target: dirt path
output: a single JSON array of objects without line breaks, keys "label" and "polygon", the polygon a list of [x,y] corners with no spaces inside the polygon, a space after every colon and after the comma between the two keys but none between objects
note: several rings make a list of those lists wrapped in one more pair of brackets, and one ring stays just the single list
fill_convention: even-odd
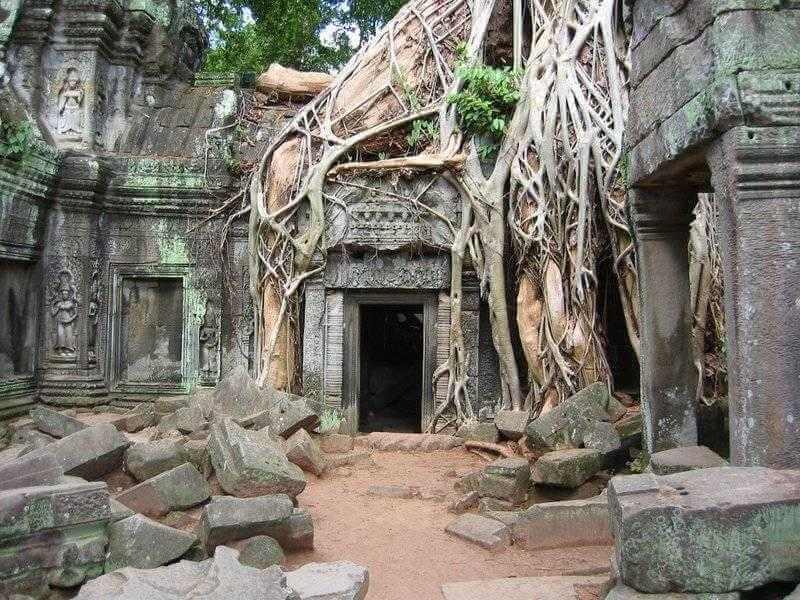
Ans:
[{"label": "dirt path", "polygon": [[[462,474],[484,465],[480,459],[461,450],[425,454],[374,452],[373,463],[341,468],[322,479],[309,478],[309,485],[299,498],[300,504],[311,509],[315,525],[315,551],[289,555],[288,566],[292,568],[313,561],[349,560],[367,566],[370,572],[370,600],[441,600],[440,585],[446,582],[508,577],[571,574],[591,574],[607,571],[611,548],[598,547],[530,552],[515,548],[494,554],[445,534],[444,528],[455,516],[447,512],[448,501],[455,497],[453,472]],[[419,498],[397,499],[368,496],[367,489],[373,485],[401,485],[419,487]]]}]

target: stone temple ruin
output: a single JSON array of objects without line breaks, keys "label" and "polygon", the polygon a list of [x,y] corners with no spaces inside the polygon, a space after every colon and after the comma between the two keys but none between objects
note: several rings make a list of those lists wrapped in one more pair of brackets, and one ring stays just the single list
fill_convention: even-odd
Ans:
[{"label": "stone temple ruin", "polygon": [[[439,220],[422,217],[390,194],[379,198],[366,188],[348,199],[348,219],[336,205],[327,213],[326,258],[302,288],[298,395],[259,386],[246,218],[216,210],[239,190],[238,162],[254,162],[297,111],[299,99],[262,95],[242,145],[239,116],[243,97],[255,94],[248,76],[199,73],[208,39],[191,4],[172,0],[73,2],[18,0],[0,6],[1,151],[0,164],[0,598],[177,598],[364,599],[371,584],[368,569],[341,555],[287,569],[284,555],[315,551],[315,522],[301,494],[339,469],[356,468],[374,452],[446,452],[463,447],[493,459],[481,469],[457,476],[447,535],[492,553],[613,546],[613,560],[600,575],[444,582],[444,600],[486,599],[730,600],[800,598],[800,513],[800,200],[800,5],[791,0],[771,4],[717,0],[639,0],[629,3],[632,33],[627,185],[641,296],[641,408],[596,382],[541,415],[496,410],[501,386],[488,309],[477,274],[466,269],[462,302],[469,391],[478,420],[441,434],[422,434],[447,395],[447,382],[432,383],[435,368],[447,359],[450,339],[450,256],[434,249],[447,234]],[[689,284],[689,227],[697,194],[714,193],[719,201],[729,384],[728,461],[699,443]],[[423,175],[398,180],[403,196],[424,193],[429,207],[455,219],[461,209],[453,190]],[[419,492],[375,484],[367,495],[411,503]]]}]

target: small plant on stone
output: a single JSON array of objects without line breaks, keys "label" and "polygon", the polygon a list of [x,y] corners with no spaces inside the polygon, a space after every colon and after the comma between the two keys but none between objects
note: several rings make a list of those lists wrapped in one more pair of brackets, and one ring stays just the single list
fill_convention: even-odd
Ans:
[{"label": "small plant on stone", "polygon": [[322,412],[320,418],[319,433],[324,434],[337,433],[344,419],[343,419],[338,410],[334,409],[326,408]]}]

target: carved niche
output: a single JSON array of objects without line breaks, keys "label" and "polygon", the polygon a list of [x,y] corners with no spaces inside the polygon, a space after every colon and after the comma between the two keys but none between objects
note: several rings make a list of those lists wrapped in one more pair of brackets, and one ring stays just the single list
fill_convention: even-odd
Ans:
[{"label": "carved niche", "polygon": [[53,337],[51,347],[56,358],[73,360],[77,354],[77,323],[79,303],[79,299],[72,272],[67,269],[62,269],[58,274],[56,280],[51,284],[50,313],[53,323]]}]

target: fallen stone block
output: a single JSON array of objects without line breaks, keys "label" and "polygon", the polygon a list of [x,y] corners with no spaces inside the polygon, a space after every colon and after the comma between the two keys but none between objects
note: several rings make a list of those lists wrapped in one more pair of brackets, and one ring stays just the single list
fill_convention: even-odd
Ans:
[{"label": "fallen stone block", "polygon": [[[481,516],[482,516],[499,521],[510,528],[512,528],[514,524],[518,522],[522,516],[523,512],[519,510],[491,510],[489,511],[484,511],[480,512]],[[513,540],[513,529],[512,531],[512,542]]]},{"label": "fallen stone block", "polygon": [[531,421],[526,430],[528,447],[534,450],[552,450],[582,447],[587,425],[596,422],[615,421],[625,414],[626,410],[618,401],[609,394],[607,386],[600,381],[583,389],[543,415]]},{"label": "fallen stone block", "polygon": [[134,511],[129,508],[112,497],[110,500],[110,522],[115,522],[135,515]]},{"label": "fallen stone block", "polygon": [[798,585],[798,586],[790,595],[785,598],[785,600],[800,600],[800,585]]},{"label": "fallen stone block", "polygon": [[215,496],[203,509],[199,530],[200,539],[205,548],[210,552],[217,546],[232,541],[245,539],[260,535],[268,535],[278,540],[284,548],[289,548],[281,543],[281,534],[278,530],[280,525],[286,525],[293,512],[293,505],[290,497],[283,494],[277,494],[245,499],[234,498],[223,496]]},{"label": "fallen stone block", "polygon": [[285,559],[284,553],[279,543],[272,537],[262,535],[247,539],[241,544],[239,558],[239,562],[244,565],[260,569],[264,569],[273,565],[280,565],[284,563]]},{"label": "fallen stone block", "polygon": [[187,462],[183,452],[182,445],[173,439],[166,439],[149,442],[135,443],[125,451],[125,470],[140,482],[154,477]]},{"label": "fallen stone block", "polygon": [[62,438],[86,428],[86,424],[75,418],[58,411],[43,406],[39,406],[32,409],[29,414],[39,430],[47,434],[56,438]]},{"label": "fallen stone block", "polygon": [[596,545],[613,545],[613,539],[610,529],[610,521],[607,495],[593,499],[546,503],[534,505],[521,512],[519,518],[511,528],[513,543],[529,550]]},{"label": "fallen stone block", "polygon": [[720,594],[710,593],[701,593],[697,594],[691,593],[675,593],[655,594],[643,593],[622,584],[618,584],[611,590],[605,598],[605,600],[740,600],[741,594],[737,592]]},{"label": "fallen stone block", "polygon": [[325,453],[340,454],[346,453],[352,451],[354,446],[353,438],[349,435],[334,433],[317,436],[317,440],[321,451]]},{"label": "fallen stone block", "polygon": [[620,437],[621,441],[623,447],[637,446],[641,446],[643,426],[642,416],[641,412],[635,412],[624,417],[614,423],[615,429]]},{"label": "fallen stone block", "polygon": [[152,569],[125,568],[98,578],[84,585],[75,600],[174,600],[183,599],[191,596],[211,600],[299,600],[299,596],[286,585],[286,577],[276,565],[263,570],[242,565],[235,550],[220,545],[212,559],[201,562],[183,561],[164,567]]},{"label": "fallen stone block", "polygon": [[692,470],[727,466],[728,462],[705,446],[690,446],[676,448],[657,452],[651,455],[650,464],[652,471],[655,475],[668,475]]},{"label": "fallen stone block", "polygon": [[175,413],[175,426],[182,434],[189,434],[207,428],[208,424],[201,408],[197,406],[190,406],[178,409]]},{"label": "fallen stone block", "polygon": [[458,478],[454,484],[454,489],[457,491],[464,492],[477,491],[479,488],[481,480],[483,476],[483,470],[475,470]]},{"label": "fallen stone block", "polygon": [[161,397],[154,400],[154,406],[155,412],[159,415],[159,419],[165,415],[173,413],[182,408],[188,405],[188,398],[184,396],[170,396],[168,397]]},{"label": "fallen stone block", "polygon": [[800,570],[800,471],[782,471],[756,467],[718,467],[660,476],[649,474],[614,477],[609,484],[609,504],[616,551],[616,559],[622,582],[638,591],[652,593],[685,592],[723,593],[756,588],[774,581],[797,581]]},{"label": "fallen stone block", "polygon": [[467,493],[453,501],[448,507],[448,511],[455,514],[462,514],[473,508],[477,507],[480,497],[476,491],[468,492]]},{"label": "fallen stone block", "polygon": [[24,445],[24,453],[26,454],[50,445],[58,439],[52,436],[35,429],[25,429],[15,434],[15,443],[20,443]]},{"label": "fallen stone block", "polygon": [[277,540],[285,551],[294,551],[313,550],[314,546],[314,527],[312,518],[310,512],[304,508],[295,508],[289,518],[278,524],[275,529],[268,534]]},{"label": "fallen stone block", "polygon": [[272,404],[271,396],[273,390],[259,388],[256,383],[250,376],[246,368],[242,366],[237,366],[219,382],[217,386],[209,393],[197,394],[190,399],[190,405],[202,407],[206,415],[213,415],[214,419],[229,417],[238,422],[247,420],[270,409]]},{"label": "fallen stone block", "polygon": [[273,392],[272,404],[269,411],[270,429],[278,435],[287,439],[300,429],[311,431],[315,430],[320,424],[319,415],[312,409],[304,398],[280,392]]},{"label": "fallen stone block", "polygon": [[125,412],[111,422],[120,431],[131,433],[135,433],[152,426],[156,425],[157,419],[156,413],[153,405],[149,403],[142,403]]},{"label": "fallen stone block", "polygon": [[482,514],[493,511],[511,511],[516,509],[517,505],[508,501],[490,497],[485,497],[479,499],[478,506],[478,512]]},{"label": "fallen stone block", "polygon": [[163,439],[180,435],[180,433],[177,429],[177,416],[175,412],[161,417],[156,427],[156,432],[155,436],[159,439]]},{"label": "fallen stone block", "polygon": [[26,446],[22,444],[11,444],[0,452],[0,465],[14,460],[22,456],[26,453]]},{"label": "fallen stone block", "polygon": [[533,474],[534,483],[570,488],[577,488],[595,474],[605,467],[605,460],[602,453],[596,450],[588,449],[568,449],[551,452],[540,457],[534,465]]},{"label": "fallen stone block", "polygon": [[590,595],[586,592],[603,592],[606,588],[608,578],[599,576],[551,576],[549,577],[517,577],[502,579],[449,583],[442,585],[442,593],[445,600],[579,600],[589,597],[602,598],[594,593]]},{"label": "fallen stone block", "polygon": [[501,522],[478,515],[468,513],[460,516],[446,527],[445,532],[475,544],[487,550],[498,551],[506,549],[511,543],[511,536],[509,528]]},{"label": "fallen stone block", "polygon": [[286,581],[288,586],[298,593],[301,600],[365,600],[369,585],[369,575],[367,569],[350,562],[341,561],[329,563],[309,563],[293,571],[286,573]]},{"label": "fallen stone block", "polygon": [[185,463],[145,481],[117,495],[115,499],[137,512],[153,517],[163,516],[172,511],[190,508],[207,500],[211,495],[211,490],[204,476],[192,464]]},{"label": "fallen stone block", "polygon": [[88,480],[97,479],[118,468],[122,465],[123,454],[130,443],[112,424],[101,424],[84,429],[54,442],[45,448],[35,451],[30,454],[38,456],[44,453],[51,453],[57,457],[66,475],[75,475]]},{"label": "fallen stone block", "polygon": [[495,443],[499,441],[500,437],[500,433],[495,423],[489,422],[470,421],[472,422],[467,422],[460,426],[455,435],[462,438],[466,441],[477,441]]},{"label": "fallen stone block", "polygon": [[169,563],[182,556],[197,540],[195,535],[165,526],[142,515],[137,514],[109,525],[109,544],[105,570],[109,572],[126,567],[149,569]]},{"label": "fallen stone block", "polygon": [[375,485],[367,487],[367,495],[377,497],[397,499],[409,499],[413,498],[419,494],[419,490],[410,486],[396,485]]},{"label": "fallen stone block", "polygon": [[181,452],[186,461],[194,465],[201,474],[207,479],[212,475],[213,469],[208,448],[208,442],[205,438],[204,440],[187,440],[181,447]]},{"label": "fallen stone block", "polygon": [[306,485],[306,479],[301,469],[288,461],[284,453],[264,433],[245,430],[234,423],[232,419],[227,418],[212,424],[209,440],[209,450],[216,475],[223,489],[228,493],[238,497],[251,497],[264,495],[285,493],[294,498],[303,491]]},{"label": "fallen stone block", "polygon": [[290,436],[286,443],[286,456],[290,462],[304,470],[318,476],[322,475],[326,467],[326,462],[317,444],[306,431],[305,429],[300,429]]},{"label": "fallen stone block", "polygon": [[612,422],[594,421],[592,422],[587,422],[582,425],[582,445],[586,448],[597,450],[607,455],[618,451],[622,449],[622,441]]},{"label": "fallen stone block", "polygon": [[0,464],[0,491],[39,486],[58,485],[61,481],[63,470],[57,458],[51,453],[44,452],[33,454],[28,454]]},{"label": "fallen stone block", "polygon": [[488,465],[485,469],[479,483],[478,493],[482,497],[489,497],[507,501],[513,504],[520,504],[526,500],[531,477],[531,468],[526,458],[504,458],[496,460]]},{"label": "fallen stone block", "polygon": [[331,470],[340,467],[352,466],[357,464],[364,463],[374,464],[371,451],[352,451],[341,454],[328,454],[325,456],[326,470]]},{"label": "fallen stone block", "polygon": [[510,440],[515,441],[520,440],[526,433],[526,429],[531,416],[529,411],[500,410],[495,417],[495,424],[502,436]]}]

